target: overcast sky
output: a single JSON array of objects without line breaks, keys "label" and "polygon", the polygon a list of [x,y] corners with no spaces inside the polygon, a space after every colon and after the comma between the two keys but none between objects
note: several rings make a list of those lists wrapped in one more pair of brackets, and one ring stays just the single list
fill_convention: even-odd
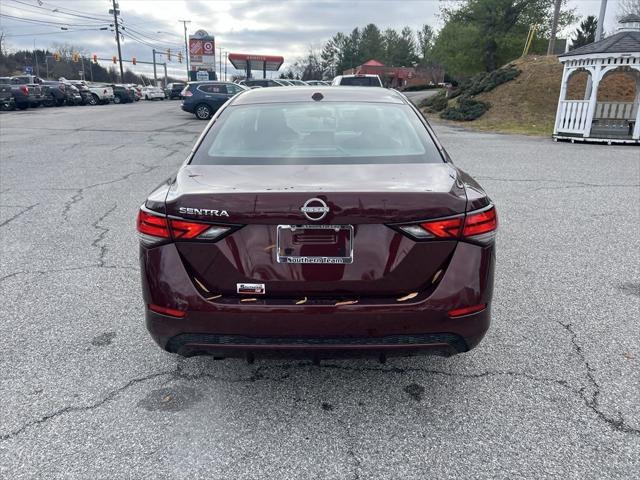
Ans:
[{"label": "overcast sky", "polygon": [[[441,26],[438,15],[442,0],[359,0],[355,1],[267,0],[120,0],[119,5],[125,29],[122,57],[151,61],[152,47],[177,49],[184,48],[184,31],[179,19],[191,20],[187,27],[190,34],[202,28],[216,37],[216,46],[230,52],[284,55],[286,64],[291,63],[311,47],[320,48],[326,40],[338,31],[347,32],[357,26],[375,23],[382,29],[389,27],[399,29],[407,25],[417,30],[426,23],[437,29]],[[111,0],[0,0],[0,27],[7,35],[6,45],[10,48],[33,48],[34,44],[39,48],[51,47],[58,42],[84,47],[86,53],[111,58],[117,51],[113,32],[96,30],[109,25]],[[569,6],[575,7],[579,16],[598,15],[601,0],[568,0]],[[605,30],[614,31],[617,8],[617,0],[609,0]],[[169,64],[169,74],[186,76],[186,66],[175,61]],[[138,64],[134,71],[150,74],[150,68]],[[33,20],[27,22],[8,17],[17,17]],[[35,23],[43,21],[51,24]]]}]

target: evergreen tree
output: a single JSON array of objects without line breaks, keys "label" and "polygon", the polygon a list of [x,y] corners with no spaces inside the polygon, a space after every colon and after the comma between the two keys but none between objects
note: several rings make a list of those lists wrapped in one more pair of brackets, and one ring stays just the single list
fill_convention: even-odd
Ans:
[{"label": "evergreen tree", "polygon": [[575,35],[572,39],[571,50],[575,49],[594,42],[597,28],[597,20],[595,16],[589,16],[581,22],[579,28],[576,30]]}]

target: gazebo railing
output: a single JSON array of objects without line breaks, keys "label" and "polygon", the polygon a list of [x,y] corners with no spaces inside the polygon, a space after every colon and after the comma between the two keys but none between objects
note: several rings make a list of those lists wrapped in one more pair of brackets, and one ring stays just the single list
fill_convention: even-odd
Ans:
[{"label": "gazebo railing", "polygon": [[637,112],[638,104],[634,102],[597,102],[595,112],[594,119],[610,119],[631,120],[635,119]]},{"label": "gazebo railing", "polygon": [[582,134],[586,131],[587,125],[587,119],[589,107],[589,100],[565,100],[560,102],[560,112],[558,118],[557,132],[577,134]]}]

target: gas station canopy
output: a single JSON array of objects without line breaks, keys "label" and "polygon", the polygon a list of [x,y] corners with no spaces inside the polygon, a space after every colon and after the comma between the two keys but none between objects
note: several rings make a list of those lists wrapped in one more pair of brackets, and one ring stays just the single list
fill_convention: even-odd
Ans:
[{"label": "gas station canopy", "polygon": [[262,71],[264,76],[266,76],[266,71],[277,71],[282,65],[285,59],[281,56],[263,55],[240,54],[238,53],[230,53],[227,58],[235,68],[239,70],[246,70],[248,79],[251,75],[251,70]]}]

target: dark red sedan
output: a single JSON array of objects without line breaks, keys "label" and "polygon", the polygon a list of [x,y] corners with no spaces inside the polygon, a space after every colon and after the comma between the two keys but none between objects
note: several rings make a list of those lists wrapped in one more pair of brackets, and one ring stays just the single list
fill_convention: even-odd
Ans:
[{"label": "dark red sedan", "polygon": [[454,165],[420,112],[401,93],[381,88],[289,87],[245,91],[235,96],[218,111],[177,173],[154,191],[140,209],[137,222],[147,327],[157,343],[168,351],[186,355],[207,353],[221,357],[297,352],[313,356],[361,353],[380,355],[432,352],[449,355],[467,351],[478,344],[489,327],[494,272],[497,219],[495,207],[477,182]]}]

